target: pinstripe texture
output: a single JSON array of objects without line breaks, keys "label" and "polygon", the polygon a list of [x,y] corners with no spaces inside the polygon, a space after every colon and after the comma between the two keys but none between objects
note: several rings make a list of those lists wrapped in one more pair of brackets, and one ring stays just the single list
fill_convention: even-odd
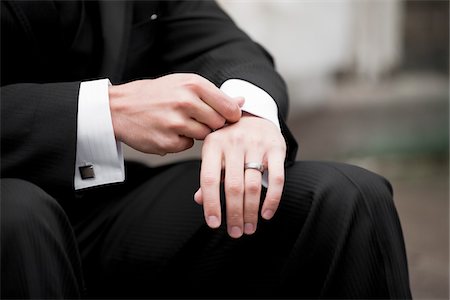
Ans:
[{"label": "pinstripe texture", "polygon": [[[14,297],[49,298],[75,297],[84,291],[77,248],[81,256],[88,297],[127,298],[131,297],[234,298],[346,298],[411,299],[403,238],[389,183],[381,177],[357,167],[343,164],[318,162],[298,162],[287,168],[285,188],[279,210],[271,221],[260,220],[256,234],[235,240],[227,235],[225,224],[215,231],[205,225],[201,207],[194,203],[192,196],[198,186],[199,161],[190,161],[152,169],[136,164],[127,164],[127,172],[130,176],[125,184],[84,191],[78,198],[61,202],[65,211],[49,196],[40,189],[24,181],[7,179],[2,179],[2,298]],[[75,237],[67,220],[66,212],[74,226]]]},{"label": "pinstripe texture", "polygon": [[198,186],[199,163],[194,161],[176,164],[158,171],[158,176],[150,175],[130,193],[122,198],[120,185],[111,187],[110,198],[99,199],[95,191],[85,194],[80,203],[90,210],[92,201],[97,201],[98,208],[93,210],[88,218],[81,217],[83,213],[78,211],[76,231],[80,244],[90,295],[94,297],[200,297],[317,298],[410,298],[408,273],[403,239],[389,184],[381,177],[360,168],[343,164],[316,162],[299,162],[288,168],[283,198],[278,212],[271,221],[260,220],[256,234],[236,240],[229,238],[224,224],[217,230],[210,229],[205,225],[201,208],[193,202],[192,196]]},{"label": "pinstripe texture", "polygon": [[53,196],[64,195],[73,190],[73,178],[74,174],[77,119],[76,115],[79,81],[70,83],[32,84],[22,84],[5,86],[1,88],[1,104],[0,108],[1,134],[1,177],[20,178],[32,182],[44,189]]},{"label": "pinstripe texture", "polygon": [[78,298],[83,292],[84,288],[80,260],[72,228],[62,209],[55,200],[35,185],[18,179],[1,179],[1,299],[16,298]]}]

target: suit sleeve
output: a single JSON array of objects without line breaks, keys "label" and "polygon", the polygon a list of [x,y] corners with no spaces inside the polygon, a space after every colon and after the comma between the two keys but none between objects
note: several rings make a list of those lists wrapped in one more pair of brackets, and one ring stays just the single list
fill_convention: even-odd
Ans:
[{"label": "suit sleeve", "polygon": [[78,104],[79,82],[71,82],[69,83],[32,84],[14,84],[1,87],[1,177],[20,178],[34,183],[42,188],[55,197],[62,193],[73,191],[73,184],[76,149],[77,125],[77,110]]},{"label": "suit sleeve", "polygon": [[[275,68],[273,59],[267,51],[236,26],[227,14],[213,1],[161,1],[155,27],[158,32],[155,42],[159,48],[159,60],[164,72],[190,72],[197,73],[207,78],[219,86],[225,81],[232,78],[245,80],[265,90],[277,103],[282,131],[286,139],[288,147],[287,159],[292,160],[296,158],[297,144],[285,123],[288,112],[288,97],[286,84]],[[136,7],[143,5],[141,1],[135,1],[135,10],[145,11]]]}]

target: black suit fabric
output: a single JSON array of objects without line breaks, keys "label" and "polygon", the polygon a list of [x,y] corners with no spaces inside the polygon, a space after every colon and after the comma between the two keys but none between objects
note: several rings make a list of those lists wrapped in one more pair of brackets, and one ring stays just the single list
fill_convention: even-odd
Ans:
[{"label": "black suit fabric", "polygon": [[[127,163],[127,172],[132,175],[126,183],[86,191],[75,200],[58,202],[33,185],[15,180],[2,180],[2,221],[6,220],[12,229],[2,225],[2,247],[9,245],[2,253],[2,298],[75,298],[81,295],[88,298],[281,298],[410,299],[406,257],[401,229],[392,198],[392,188],[384,178],[360,168],[339,163],[299,162],[286,169],[286,184],[279,210],[271,221],[259,220],[257,233],[237,239],[229,238],[224,224],[217,230],[210,229],[204,222],[202,209],[191,198],[198,185],[199,161],[188,161],[150,169],[137,163]],[[25,243],[31,247],[18,247]],[[67,218],[74,228],[69,228]],[[26,282],[34,282],[30,288]],[[60,281],[53,280],[57,274]],[[83,268],[81,277],[80,264]]]},{"label": "black suit fabric", "polygon": [[[2,298],[240,298],[411,298],[405,247],[390,185],[384,178],[358,167],[336,163],[295,161],[297,145],[285,123],[288,110],[287,89],[268,53],[239,29],[233,23],[213,1],[42,1],[2,1],[1,64],[1,294]],[[218,86],[229,78],[244,79],[266,90],[277,101],[282,132],[287,142],[286,181],[280,206],[274,218],[268,222],[260,218],[255,235],[234,239],[227,235],[225,222],[215,231],[205,224],[202,208],[192,200],[199,183],[200,161],[186,161],[154,168],[126,161],[126,179],[124,183],[74,191],[78,93],[80,81],[108,77],[115,84],[143,78],[152,78],[175,72],[194,72],[206,77]]]},{"label": "black suit fabric", "polygon": [[[288,143],[288,157],[291,162],[295,157],[298,146],[283,121],[287,117],[288,101],[286,88],[283,80],[273,69],[272,59],[259,45],[253,42],[211,1],[142,1],[130,2],[105,1],[100,4],[95,1],[82,1],[77,4],[83,9],[79,14],[76,33],[61,21],[67,17],[58,15],[65,1],[58,6],[53,1],[2,1],[2,15],[1,122],[2,138],[7,137],[8,141],[2,149],[2,177],[24,177],[22,170],[27,169],[26,180],[47,188],[52,195],[73,191],[73,178],[75,171],[76,121],[79,81],[109,76],[114,84],[141,78],[151,78],[174,72],[192,72],[200,74],[219,85],[229,78],[243,79],[262,87],[277,101],[284,135]],[[124,23],[120,32],[110,31],[118,25],[111,25],[117,19],[102,16],[111,12],[120,14]],[[52,130],[40,130],[40,124],[33,124],[34,120],[51,122],[57,118],[64,122],[55,122]],[[30,130],[36,139],[24,139],[17,134],[18,127]],[[60,177],[59,181],[47,174],[48,160],[54,157],[51,166]],[[47,147],[34,144],[34,140],[43,141],[60,150],[47,152]],[[110,54],[109,47],[118,47],[117,54]],[[151,19],[150,15],[158,15],[156,20]],[[22,113],[24,106],[29,113]]]},{"label": "black suit fabric", "polygon": [[33,184],[20,179],[1,178],[1,299],[13,298],[22,299],[51,298],[78,298],[82,295],[84,288],[82,269],[76,240],[71,223],[59,203],[45,191]]}]

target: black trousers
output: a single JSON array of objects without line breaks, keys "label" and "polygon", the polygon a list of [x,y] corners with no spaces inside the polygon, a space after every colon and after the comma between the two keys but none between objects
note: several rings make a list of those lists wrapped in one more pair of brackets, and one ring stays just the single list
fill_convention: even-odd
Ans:
[{"label": "black trousers", "polygon": [[202,207],[194,203],[193,196],[199,184],[199,161],[188,161],[152,169],[138,164],[127,164],[128,177],[125,183],[85,191],[76,197],[55,200],[35,185],[18,179],[1,179],[1,288],[2,298],[152,298],[379,298],[411,299],[406,255],[401,228],[393,200],[391,187],[384,178],[358,167],[338,163],[318,162],[297,162],[286,170],[286,181],[281,204],[274,218],[269,221],[259,220],[257,233],[234,240],[228,236],[224,222],[219,229],[209,229],[203,218]]}]

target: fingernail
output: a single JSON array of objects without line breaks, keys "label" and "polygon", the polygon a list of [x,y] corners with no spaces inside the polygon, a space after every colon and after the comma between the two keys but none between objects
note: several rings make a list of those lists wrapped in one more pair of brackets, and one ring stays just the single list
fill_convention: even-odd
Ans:
[{"label": "fingernail", "polygon": [[250,234],[254,233],[254,227],[252,223],[245,223],[244,226],[244,233],[246,234]]},{"label": "fingernail", "polygon": [[267,220],[271,219],[273,217],[274,213],[272,210],[268,209],[266,209],[263,213],[262,217]]},{"label": "fingernail", "polygon": [[238,237],[242,236],[242,231],[240,227],[236,226],[232,226],[230,232],[229,232],[231,237],[236,238],[240,238]]},{"label": "fingernail", "polygon": [[210,216],[207,218],[207,222],[209,226],[209,227],[214,228],[216,228],[220,226],[220,220],[215,216]]},{"label": "fingernail", "polygon": [[237,97],[238,101],[239,108],[240,107],[242,107],[243,106],[245,102],[245,98],[241,97]]}]

